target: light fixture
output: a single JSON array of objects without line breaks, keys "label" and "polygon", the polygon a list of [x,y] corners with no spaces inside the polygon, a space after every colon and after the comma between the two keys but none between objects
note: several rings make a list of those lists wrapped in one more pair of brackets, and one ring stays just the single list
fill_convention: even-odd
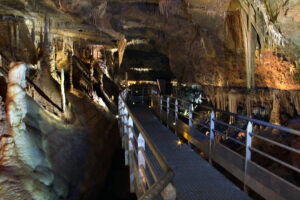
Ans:
[{"label": "light fixture", "polygon": [[177,143],[178,146],[181,146],[183,144],[181,140],[178,140]]}]

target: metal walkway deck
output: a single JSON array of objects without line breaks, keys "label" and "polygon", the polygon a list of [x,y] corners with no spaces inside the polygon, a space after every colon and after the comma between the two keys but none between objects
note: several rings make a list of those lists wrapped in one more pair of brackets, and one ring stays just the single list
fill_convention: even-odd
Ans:
[{"label": "metal walkway deck", "polygon": [[227,179],[219,172],[211,166],[191,149],[186,145],[177,146],[178,138],[168,129],[167,129],[151,111],[144,106],[140,105],[136,105],[131,107],[132,112],[143,127],[151,139],[158,149],[165,157],[175,174],[174,183],[177,193],[177,199],[181,200],[186,199],[186,200],[219,199],[226,200],[224,199],[233,200],[250,199],[248,196]]}]

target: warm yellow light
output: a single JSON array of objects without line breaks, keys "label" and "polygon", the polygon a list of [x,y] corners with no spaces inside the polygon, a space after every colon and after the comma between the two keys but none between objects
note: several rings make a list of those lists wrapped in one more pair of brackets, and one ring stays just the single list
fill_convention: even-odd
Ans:
[{"label": "warm yellow light", "polygon": [[151,109],[151,106],[149,106],[149,109]]},{"label": "warm yellow light", "polygon": [[133,102],[133,105],[135,105],[135,102]]},{"label": "warm yellow light", "polygon": [[177,145],[180,145],[178,146],[182,145],[182,141],[180,140],[178,140],[177,143]]},{"label": "warm yellow light", "polygon": [[114,100],[114,96],[112,94],[111,99],[112,100]]}]

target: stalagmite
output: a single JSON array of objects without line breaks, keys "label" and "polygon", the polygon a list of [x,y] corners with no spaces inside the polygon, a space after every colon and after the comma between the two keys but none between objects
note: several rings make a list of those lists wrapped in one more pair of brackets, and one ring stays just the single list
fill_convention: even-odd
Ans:
[{"label": "stalagmite", "polygon": [[68,55],[69,65],[69,71],[70,69],[69,74],[70,78],[69,76],[70,86],[70,92],[72,92],[74,88],[73,81],[73,58],[72,60],[73,53],[73,49],[71,53],[71,54]]},{"label": "stalagmite", "polygon": [[14,47],[14,41],[15,43],[14,38],[14,25],[12,25],[14,24],[10,25],[10,44],[12,50]]},{"label": "stalagmite", "polygon": [[[35,44],[35,20],[32,20],[32,25],[31,38],[33,43]],[[36,47],[37,47],[37,46],[36,45]]]},{"label": "stalagmite", "polygon": [[64,71],[65,70],[61,69],[61,90],[62,104],[62,109],[64,113],[65,111],[66,99],[65,95],[64,82],[64,78],[65,80],[64,75]]},{"label": "stalagmite", "polygon": [[6,98],[7,114],[8,121],[10,125],[10,133],[14,139],[14,144],[15,142],[17,152],[21,161],[32,169],[35,169],[42,161],[42,156],[40,152],[36,148],[27,132],[25,124],[23,121],[26,115],[27,111],[26,97],[26,93],[24,89],[26,84],[26,69],[34,67],[31,65],[27,65],[21,61],[17,63],[10,63],[10,69],[8,75],[8,85]]},{"label": "stalagmite", "polygon": [[273,101],[273,107],[270,118],[270,122],[274,124],[280,125],[280,105],[279,101],[277,97],[277,91],[273,91],[272,97]]},{"label": "stalagmite", "polygon": [[50,71],[52,77],[59,85],[61,81],[61,80],[58,74],[57,73],[56,59],[56,55],[55,54],[56,50],[55,46],[51,47],[49,47],[49,51],[50,51],[49,55]]},{"label": "stalagmite", "polygon": [[[229,112],[234,113],[236,114],[237,112],[237,101],[238,97],[235,91],[233,90],[229,92],[228,96]],[[234,116],[230,116],[230,119],[229,124],[235,123],[234,122],[235,118]]]},{"label": "stalagmite", "polygon": [[127,40],[123,37],[119,39],[118,39],[117,43],[118,49],[119,65],[119,69],[122,63],[123,57],[127,44]]},{"label": "stalagmite", "polygon": [[47,13],[45,17],[44,33],[44,44],[47,48],[48,44],[48,41],[49,37],[48,39],[49,33],[49,16]]},{"label": "stalagmite", "polygon": [[17,23],[16,28],[16,47],[18,51],[19,49],[20,42],[20,38],[19,34],[20,34],[19,30],[19,26]]},{"label": "stalagmite", "polygon": [[246,103],[246,108],[247,116],[250,117],[251,117],[252,111],[252,101],[251,94],[249,94],[248,96],[247,94]]}]

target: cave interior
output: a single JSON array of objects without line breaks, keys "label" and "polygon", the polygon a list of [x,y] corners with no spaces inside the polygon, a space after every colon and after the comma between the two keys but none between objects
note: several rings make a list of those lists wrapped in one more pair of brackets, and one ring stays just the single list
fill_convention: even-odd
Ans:
[{"label": "cave interior", "polygon": [[[157,94],[176,96],[185,100],[296,130],[300,130],[300,0],[0,0],[0,199],[7,200],[30,199],[38,200],[67,199],[137,199],[136,195],[130,191],[129,167],[124,165],[125,161],[118,121],[118,96],[126,88],[131,95],[140,88],[152,88]],[[300,165],[300,155],[286,151],[260,140],[253,140],[252,144],[262,151],[267,152],[299,169]],[[300,135],[291,135],[254,125],[252,129],[261,135],[300,150]],[[253,160],[299,188],[300,184],[300,173],[291,172],[278,164],[257,156]],[[247,124],[220,115],[218,117],[244,130]],[[211,118],[206,112],[196,107],[201,115],[199,122],[206,123]],[[222,142],[239,153],[246,151],[222,138]],[[231,136],[246,141],[246,135],[235,131]],[[253,191],[248,193],[252,199],[265,199]],[[229,177],[238,187],[242,187],[239,181]],[[214,166],[226,176],[222,167]],[[137,102],[131,101],[131,105]]]}]

